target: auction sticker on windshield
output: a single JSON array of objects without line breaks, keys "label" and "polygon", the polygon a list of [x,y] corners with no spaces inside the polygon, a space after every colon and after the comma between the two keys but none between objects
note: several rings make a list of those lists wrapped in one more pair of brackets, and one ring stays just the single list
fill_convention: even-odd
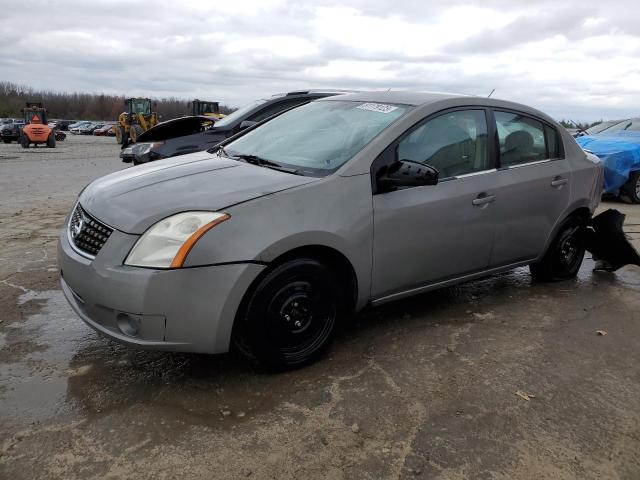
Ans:
[{"label": "auction sticker on windshield", "polygon": [[373,111],[381,113],[389,113],[397,109],[399,107],[390,105],[375,103],[365,103],[355,108],[364,110]]}]

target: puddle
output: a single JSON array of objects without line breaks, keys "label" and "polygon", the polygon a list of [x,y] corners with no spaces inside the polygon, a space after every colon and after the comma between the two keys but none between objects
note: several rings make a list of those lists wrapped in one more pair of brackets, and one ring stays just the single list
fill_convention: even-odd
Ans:
[{"label": "puddle", "polygon": [[3,411],[0,421],[0,430],[20,427],[27,424],[80,415],[95,419],[117,412],[141,408],[150,413],[154,412],[164,418],[167,428],[183,425],[229,426],[249,419],[258,413],[273,409],[274,405],[293,395],[287,375],[277,376],[257,374],[243,361],[231,355],[218,356],[142,351],[122,346],[97,334],[79,319],[69,306],[60,290],[38,292],[21,287],[23,291],[17,303],[38,302],[39,312],[28,316],[25,320],[8,325],[0,335],[0,349],[8,349],[10,362],[0,364],[0,401]]},{"label": "puddle", "polygon": [[16,425],[43,421],[68,409],[66,405],[67,380],[65,372],[78,347],[91,341],[92,335],[74,315],[68,306],[61,291],[54,290],[39,292],[23,288],[24,293],[18,298],[18,305],[33,301],[41,305],[40,311],[29,316],[25,321],[12,323],[6,327],[0,339],[0,348],[11,350],[11,355],[20,362],[0,364],[0,396],[3,406],[3,423]]},{"label": "puddle", "polygon": [[592,274],[593,262],[587,258],[576,281],[553,284],[532,283],[527,267],[382,306],[360,317],[349,333],[338,339],[332,357],[299,371],[273,375],[254,372],[246,362],[233,355],[216,356],[143,351],[122,346],[97,334],[75,315],[59,290],[38,292],[23,288],[17,303],[35,302],[40,310],[23,321],[4,326],[0,335],[0,350],[9,351],[10,361],[0,365],[0,402],[2,406],[0,430],[19,427],[29,423],[80,417],[98,420],[110,415],[144,412],[145,418],[163,420],[164,435],[188,425],[203,425],[218,428],[232,428],[261,414],[272,412],[284,403],[297,401],[308,406],[327,402],[326,390],[336,375],[363,368],[367,359],[353,359],[353,351],[383,342],[386,336],[422,327],[427,323],[434,328],[448,323],[493,322],[495,314],[507,317],[512,308],[535,299],[542,299],[549,304],[557,296],[577,303],[580,297],[601,289],[625,287],[639,289],[640,278],[634,266],[606,276]]}]

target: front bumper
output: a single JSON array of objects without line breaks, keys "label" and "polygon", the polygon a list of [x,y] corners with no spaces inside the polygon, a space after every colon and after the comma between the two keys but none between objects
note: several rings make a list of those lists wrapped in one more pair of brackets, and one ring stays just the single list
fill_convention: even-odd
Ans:
[{"label": "front bumper", "polygon": [[135,158],[135,156],[131,151],[127,152],[124,150],[120,152],[119,156],[124,163],[132,163]]},{"label": "front bumper", "polygon": [[257,264],[231,264],[169,270],[159,270],[126,266],[122,264],[124,258],[139,237],[115,230],[95,259],[91,260],[81,256],[72,249],[64,229],[58,241],[58,260],[63,291],[72,308],[89,326],[121,343],[146,349],[209,353],[222,353],[228,351],[234,319],[243,296],[253,281],[266,266]]}]

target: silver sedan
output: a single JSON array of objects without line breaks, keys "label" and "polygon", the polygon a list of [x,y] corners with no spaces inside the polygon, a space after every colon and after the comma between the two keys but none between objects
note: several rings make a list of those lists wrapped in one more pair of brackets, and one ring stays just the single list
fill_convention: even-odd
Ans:
[{"label": "silver sedan", "polygon": [[450,95],[401,92],[365,92],[329,97],[283,113],[266,123],[249,128],[210,151],[168,159],[118,172],[92,182],[79,196],[59,240],[59,264],[63,289],[71,306],[90,327],[116,340],[137,347],[222,354],[234,344],[251,358],[274,367],[294,367],[316,359],[328,346],[338,322],[359,309],[529,264],[534,279],[561,280],[575,277],[585,253],[581,232],[593,214],[601,194],[602,168],[597,159],[579,148],[572,137],[547,115],[523,105],[492,99]]}]

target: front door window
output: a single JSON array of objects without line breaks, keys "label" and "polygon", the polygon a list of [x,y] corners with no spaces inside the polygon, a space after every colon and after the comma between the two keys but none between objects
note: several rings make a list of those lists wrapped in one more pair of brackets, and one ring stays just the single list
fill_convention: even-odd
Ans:
[{"label": "front door window", "polygon": [[466,110],[447,113],[427,121],[415,129],[399,143],[397,153],[399,160],[409,160],[430,165],[438,170],[441,178],[453,177],[485,170],[493,167],[488,157],[487,150],[487,126],[485,110]]}]

